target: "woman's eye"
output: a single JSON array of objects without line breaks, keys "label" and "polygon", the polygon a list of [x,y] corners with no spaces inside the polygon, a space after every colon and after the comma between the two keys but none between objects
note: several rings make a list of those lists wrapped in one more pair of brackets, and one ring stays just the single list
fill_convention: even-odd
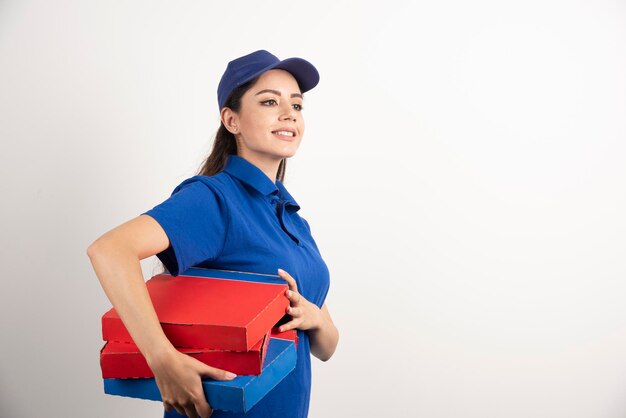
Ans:
[{"label": "woman's eye", "polygon": [[[260,102],[260,103],[265,106],[274,106],[278,104],[278,102],[274,99],[269,99],[265,100]],[[297,111],[301,111],[303,110],[303,106],[300,104],[293,104],[292,107]]]}]

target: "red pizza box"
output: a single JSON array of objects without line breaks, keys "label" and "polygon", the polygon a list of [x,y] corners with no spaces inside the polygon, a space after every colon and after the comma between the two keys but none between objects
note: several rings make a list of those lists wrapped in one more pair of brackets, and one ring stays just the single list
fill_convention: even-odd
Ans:
[{"label": "red pizza box", "polygon": [[[289,300],[285,297],[286,284],[265,283],[209,277],[181,276],[174,277],[168,274],[159,274],[146,282],[147,288],[164,333],[175,347],[204,348],[237,351],[249,351],[284,315],[289,305]],[[102,331],[104,341],[134,342],[114,309],[110,309],[102,318]]]},{"label": "red pizza box", "polygon": [[[265,357],[270,336],[269,332],[263,339],[256,344],[250,351],[242,352],[208,349],[177,348],[179,351],[192,357],[210,366],[229,371],[238,375],[260,375]],[[132,343],[123,343],[110,341],[105,344],[100,354],[100,361],[103,378],[149,378],[155,376],[137,346]]]},{"label": "red pizza box", "polygon": [[297,331],[294,329],[281,332],[279,331],[279,327],[273,327],[270,334],[271,338],[273,338],[292,341],[294,342],[296,347],[297,347],[298,343],[298,338]]}]

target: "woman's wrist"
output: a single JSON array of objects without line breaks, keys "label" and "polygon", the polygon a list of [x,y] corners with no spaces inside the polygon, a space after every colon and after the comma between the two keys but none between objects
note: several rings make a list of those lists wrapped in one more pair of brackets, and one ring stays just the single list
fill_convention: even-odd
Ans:
[{"label": "woman's wrist", "polygon": [[168,362],[172,359],[175,354],[176,350],[170,342],[167,340],[163,342],[152,346],[145,352],[144,356],[150,368],[158,367],[163,364]]},{"label": "woman's wrist", "polygon": [[314,326],[312,327],[312,331],[321,331],[325,326],[326,325],[324,315],[323,317],[322,311],[318,306],[312,303],[311,303],[315,309],[316,315],[316,319],[314,322]]}]

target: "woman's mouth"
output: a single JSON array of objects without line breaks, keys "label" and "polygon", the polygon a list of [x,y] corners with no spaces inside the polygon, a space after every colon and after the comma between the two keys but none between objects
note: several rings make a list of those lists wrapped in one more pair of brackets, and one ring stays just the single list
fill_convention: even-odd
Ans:
[{"label": "woman's mouth", "polygon": [[286,130],[279,130],[275,131],[271,132],[278,137],[278,138],[283,140],[292,141],[295,137],[295,132]]}]

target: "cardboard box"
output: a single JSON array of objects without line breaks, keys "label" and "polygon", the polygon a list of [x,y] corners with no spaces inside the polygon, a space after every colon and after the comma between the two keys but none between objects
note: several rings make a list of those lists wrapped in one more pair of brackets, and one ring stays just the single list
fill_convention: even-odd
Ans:
[{"label": "cardboard box", "polygon": [[278,331],[278,327],[273,327],[270,334],[271,338],[283,339],[285,340],[292,341],[294,342],[296,347],[297,347],[298,343],[298,339],[297,330],[289,330],[282,332]]},{"label": "cardboard box", "polygon": [[226,270],[210,269],[195,267],[191,267],[181,274],[181,275],[194,277],[217,278],[263,283],[278,284],[286,284],[286,281],[276,274],[266,274]]},{"label": "cardboard box", "polygon": [[[241,352],[211,349],[178,348],[178,350],[210,366],[229,371],[239,375],[260,375],[267,350],[267,346],[270,338],[270,332],[249,351]],[[100,361],[103,378],[149,378],[154,376],[144,357],[134,343],[107,342],[101,351]]]},{"label": "cardboard box", "polygon": [[[180,275],[176,277],[166,274],[160,274],[150,279],[146,283],[152,302],[164,332],[175,347],[208,348],[237,351],[249,351],[284,315],[290,303],[284,293],[288,287],[286,283],[261,283],[255,281]],[[102,318],[103,339],[107,341],[132,342],[130,335],[114,309],[110,309]],[[230,272],[235,276],[244,276],[248,273]]]},{"label": "cardboard box", "polygon": [[[248,411],[294,369],[296,364],[296,350],[294,342],[285,340],[271,338],[269,343],[262,373],[257,376],[239,376],[231,381],[219,381],[207,379],[202,380],[204,392],[210,405],[215,409],[244,413]],[[106,394],[159,401],[162,399],[154,378],[148,379],[104,379],[104,390]]]}]

